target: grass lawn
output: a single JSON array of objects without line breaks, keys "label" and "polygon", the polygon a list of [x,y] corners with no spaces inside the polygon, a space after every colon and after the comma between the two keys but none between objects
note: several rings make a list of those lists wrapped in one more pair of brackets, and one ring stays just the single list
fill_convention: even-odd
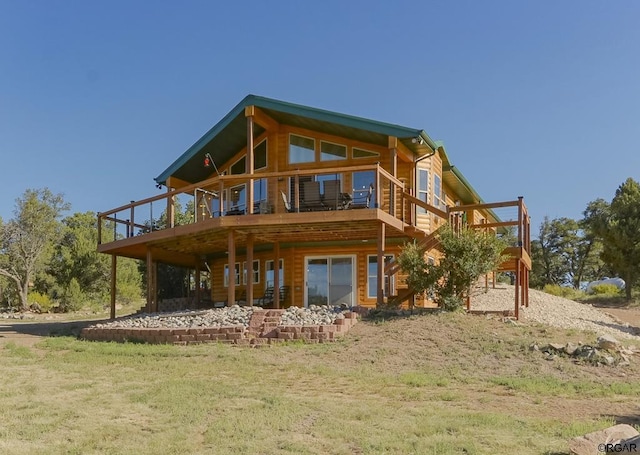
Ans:
[{"label": "grass lawn", "polygon": [[554,329],[534,324],[509,325],[497,319],[461,314],[434,314],[380,322],[363,322],[356,325],[345,339],[328,345],[289,344],[260,349],[214,344],[181,347],[87,342],[64,336],[47,338],[31,348],[10,343],[0,344],[0,365],[3,385],[0,389],[0,452],[11,454],[177,454],[194,453],[301,454],[508,454],[567,454],[569,438],[617,423],[639,423],[640,356],[627,367],[598,367],[573,363],[570,359],[545,360],[541,353],[529,350],[530,343],[595,341],[596,334]]}]

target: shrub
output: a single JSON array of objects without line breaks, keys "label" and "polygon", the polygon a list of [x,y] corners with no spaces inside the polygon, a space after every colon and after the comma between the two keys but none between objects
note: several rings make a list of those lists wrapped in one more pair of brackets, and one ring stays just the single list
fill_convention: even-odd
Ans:
[{"label": "shrub", "polygon": [[53,306],[53,303],[48,295],[35,291],[29,293],[27,299],[29,305],[37,304],[42,312],[49,312]]},{"label": "shrub", "polygon": [[620,291],[618,287],[612,284],[598,284],[590,287],[590,293],[597,295],[619,295]]},{"label": "shrub", "polygon": [[439,264],[429,264],[425,258],[424,251],[420,245],[414,243],[406,244],[399,258],[399,264],[407,274],[407,285],[416,292],[435,291],[435,302],[445,310],[451,311],[461,308],[465,297],[472,285],[481,276],[497,268],[505,259],[502,255],[506,243],[492,235],[470,229],[464,229],[459,232],[454,232],[449,226],[445,226],[438,235],[443,255]]},{"label": "shrub", "polygon": [[548,294],[573,300],[579,299],[584,297],[584,291],[575,290],[574,288],[557,285],[548,284],[544,286],[543,291]]}]

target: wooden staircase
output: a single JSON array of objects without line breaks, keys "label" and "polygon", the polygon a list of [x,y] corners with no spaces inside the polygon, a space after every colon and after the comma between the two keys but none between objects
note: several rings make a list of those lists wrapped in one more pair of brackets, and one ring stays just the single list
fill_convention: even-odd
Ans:
[{"label": "wooden staircase", "polygon": [[[407,275],[403,273],[398,260],[395,258],[385,265],[384,273],[388,276],[396,275],[396,282],[395,287],[396,291],[396,295],[389,296],[388,303],[393,306],[399,306],[404,302],[409,302],[414,301],[416,294],[414,290],[409,288],[406,282]],[[405,234],[416,240],[420,251],[423,253],[432,249],[440,249],[440,243],[438,237],[440,230],[443,229],[444,225],[440,227],[431,233],[428,233],[412,225],[407,225],[404,230]]]}]

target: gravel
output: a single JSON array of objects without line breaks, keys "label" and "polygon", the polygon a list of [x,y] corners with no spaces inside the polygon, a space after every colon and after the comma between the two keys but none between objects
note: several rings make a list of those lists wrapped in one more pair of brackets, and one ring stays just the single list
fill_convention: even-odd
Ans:
[{"label": "gravel", "polygon": [[[529,307],[520,309],[520,318],[526,321],[537,322],[560,328],[571,328],[596,332],[599,335],[607,334],[617,337],[640,340],[640,334],[637,329],[615,319],[588,304],[580,303],[560,297],[554,296],[537,290],[529,289]],[[493,311],[514,310],[515,286],[500,284],[494,289],[490,288],[486,294],[483,289],[477,288],[471,297],[471,310]]]},{"label": "gravel", "polygon": [[[97,324],[93,327],[102,328],[172,328],[241,326],[248,327],[254,308],[235,305],[234,306],[216,309],[196,311],[184,311],[168,313],[157,313],[132,316],[105,323]],[[329,325],[334,323],[335,319],[345,317],[343,313],[344,309],[337,307],[328,307],[312,305],[308,308],[290,307],[283,313],[279,325]]]}]

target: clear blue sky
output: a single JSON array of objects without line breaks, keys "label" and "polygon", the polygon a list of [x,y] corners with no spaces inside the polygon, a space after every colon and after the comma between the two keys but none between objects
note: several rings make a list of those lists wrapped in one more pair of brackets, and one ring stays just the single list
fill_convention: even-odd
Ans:
[{"label": "clear blue sky", "polygon": [[531,211],[534,235],[544,216],[580,218],[587,203],[599,197],[611,200],[617,187],[628,177],[640,180],[640,1],[538,1],[284,1],[36,1],[0,0],[0,217],[11,219],[15,200],[25,189],[46,187],[64,194],[74,212],[105,210],[158,193],[152,180],[245,96],[250,93],[425,130],[434,139],[443,141],[452,160],[486,201],[511,200],[522,194]]}]

